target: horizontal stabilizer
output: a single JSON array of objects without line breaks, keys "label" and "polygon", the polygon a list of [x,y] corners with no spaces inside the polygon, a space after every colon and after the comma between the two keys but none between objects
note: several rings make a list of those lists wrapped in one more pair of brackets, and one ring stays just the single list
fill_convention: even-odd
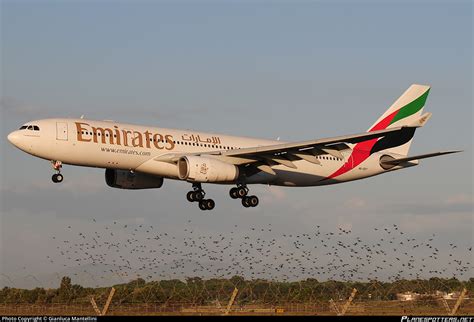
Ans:
[{"label": "horizontal stabilizer", "polygon": [[396,159],[386,160],[382,160],[381,163],[382,165],[395,166],[405,162],[427,158],[438,156],[455,153],[462,152],[462,150],[454,150],[452,151],[447,151],[437,152],[426,154],[408,157]]}]

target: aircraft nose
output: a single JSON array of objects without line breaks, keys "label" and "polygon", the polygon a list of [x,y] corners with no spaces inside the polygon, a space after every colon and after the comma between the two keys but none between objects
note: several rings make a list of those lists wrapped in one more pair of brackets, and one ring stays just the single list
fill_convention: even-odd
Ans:
[{"label": "aircraft nose", "polygon": [[17,146],[20,137],[20,133],[19,135],[18,131],[14,131],[10,133],[7,138],[10,143],[16,146]]}]

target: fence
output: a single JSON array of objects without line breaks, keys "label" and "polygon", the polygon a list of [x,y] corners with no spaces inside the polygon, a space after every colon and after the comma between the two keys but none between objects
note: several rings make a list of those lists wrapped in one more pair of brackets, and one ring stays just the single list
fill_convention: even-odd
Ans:
[{"label": "fence", "polygon": [[[395,300],[391,301],[354,301],[347,310],[346,315],[448,315],[446,309],[439,300],[405,302]],[[175,303],[171,304],[155,303],[142,304],[111,304],[108,311],[107,315],[223,315],[226,308],[206,305],[201,306],[190,303]],[[337,315],[329,303],[318,302],[320,303],[289,303],[276,306],[272,305],[234,305],[230,311],[229,315]],[[0,304],[0,315],[97,315],[90,304],[57,304],[36,304],[32,305],[18,304]],[[460,315],[474,315],[474,300],[465,300],[457,312]],[[341,307],[346,303],[341,301],[336,303]]]}]

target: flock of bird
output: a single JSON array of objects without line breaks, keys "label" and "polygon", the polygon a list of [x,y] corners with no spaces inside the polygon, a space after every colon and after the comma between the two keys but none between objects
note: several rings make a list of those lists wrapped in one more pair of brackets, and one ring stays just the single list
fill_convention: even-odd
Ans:
[{"label": "flock of bird", "polygon": [[125,282],[138,277],[146,279],[182,279],[186,277],[219,278],[229,278],[236,275],[253,279],[259,278],[273,280],[296,280],[307,279],[352,281],[412,279],[416,278],[443,277],[469,278],[473,268],[471,263],[472,247],[453,244],[445,245],[439,243],[440,238],[433,234],[428,238],[420,239],[410,236],[395,224],[374,228],[368,239],[356,235],[349,229],[337,228],[333,231],[327,231],[318,225],[304,233],[277,232],[270,223],[262,226],[245,226],[233,225],[224,233],[200,233],[197,225],[190,220],[182,227],[181,231],[167,232],[145,224],[124,224],[114,221],[107,225],[101,224],[92,218],[92,230],[85,232],[76,231],[71,225],[66,228],[68,238],[51,237],[57,244],[57,254],[45,258],[52,264],[61,264],[64,268],[97,266],[101,276],[95,278],[104,278],[108,275],[115,275]]}]

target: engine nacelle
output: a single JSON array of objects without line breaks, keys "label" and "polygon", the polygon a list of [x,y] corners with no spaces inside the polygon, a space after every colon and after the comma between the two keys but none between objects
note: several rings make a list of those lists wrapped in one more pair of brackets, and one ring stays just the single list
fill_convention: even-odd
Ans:
[{"label": "engine nacelle", "polygon": [[183,156],[178,161],[178,174],[180,179],[195,182],[231,182],[236,180],[239,175],[239,169],[234,165],[214,159],[197,156]]},{"label": "engine nacelle", "polygon": [[116,188],[125,189],[141,189],[160,188],[163,184],[163,178],[156,176],[124,170],[106,169],[105,174],[105,179],[108,186]]},{"label": "engine nacelle", "polygon": [[380,157],[379,162],[380,166],[385,170],[388,170],[394,167],[395,167],[395,165],[387,163],[384,162],[387,161],[391,161],[395,159],[395,158],[389,155],[385,154]]}]

